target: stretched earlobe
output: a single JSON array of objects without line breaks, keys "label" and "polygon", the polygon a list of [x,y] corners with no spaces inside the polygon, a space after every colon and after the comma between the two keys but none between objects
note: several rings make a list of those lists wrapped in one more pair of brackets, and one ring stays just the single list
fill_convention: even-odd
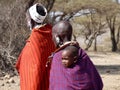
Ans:
[{"label": "stretched earlobe", "polygon": [[63,44],[63,41],[62,43],[60,37],[56,35],[55,38],[56,42],[59,47]]},{"label": "stretched earlobe", "polygon": [[55,36],[57,44],[58,43],[60,43],[60,38],[57,36]]}]

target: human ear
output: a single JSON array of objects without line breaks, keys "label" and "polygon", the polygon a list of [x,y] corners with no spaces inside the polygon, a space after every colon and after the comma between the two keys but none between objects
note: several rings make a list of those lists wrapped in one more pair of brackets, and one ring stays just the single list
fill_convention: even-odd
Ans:
[{"label": "human ear", "polygon": [[55,36],[56,43],[59,44],[60,42],[60,40],[59,36]]}]

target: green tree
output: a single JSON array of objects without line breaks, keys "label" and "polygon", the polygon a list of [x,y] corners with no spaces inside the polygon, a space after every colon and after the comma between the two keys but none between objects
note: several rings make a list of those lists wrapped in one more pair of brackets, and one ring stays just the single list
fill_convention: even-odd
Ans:
[{"label": "green tree", "polygon": [[118,50],[118,46],[117,46],[119,42],[119,39],[120,27],[119,23],[120,24],[119,18],[120,16],[119,11],[120,7],[117,3],[105,1],[104,3],[103,3],[105,7],[104,8],[101,4],[101,10],[99,9],[97,10],[101,12],[99,13],[101,13],[106,17],[106,21],[108,25],[109,31],[110,29],[110,35],[111,39],[112,49],[113,52]]},{"label": "green tree", "polygon": [[[80,0],[76,0],[74,3],[74,0],[70,0],[71,1],[67,2],[68,0],[66,0],[66,3],[68,4],[61,4],[66,7],[62,7],[62,11],[63,11],[65,15],[64,15],[63,19],[65,19],[66,16],[68,16],[67,19],[73,18],[75,14],[79,12],[80,10],[85,9],[94,9],[96,13],[99,16],[103,16],[100,18],[102,18],[106,17],[102,23],[105,22],[106,22],[110,31],[111,42],[112,46],[112,51],[117,51],[118,48],[117,45],[119,42],[119,21],[117,20],[119,17],[119,5],[115,2],[114,2],[111,0],[86,0],[82,1]],[[93,31],[96,30],[98,29],[95,29],[96,25],[95,27],[95,23],[91,22],[92,27]],[[90,20],[94,20],[94,18],[90,18],[92,19]],[[93,17],[94,14],[92,14],[92,17]],[[97,22],[99,22],[98,20]],[[61,1],[62,3],[62,0]],[[99,29],[98,30],[99,32]]]}]

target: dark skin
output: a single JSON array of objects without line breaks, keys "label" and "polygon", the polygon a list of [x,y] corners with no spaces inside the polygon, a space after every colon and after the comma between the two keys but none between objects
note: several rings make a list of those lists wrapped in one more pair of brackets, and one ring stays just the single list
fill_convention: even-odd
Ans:
[{"label": "dark skin", "polygon": [[[72,33],[73,29],[72,31],[72,25],[67,21],[61,21],[59,22],[53,26],[52,31],[52,37],[55,45],[57,49],[56,50],[54,53],[55,53],[63,49],[69,45],[70,45],[70,44],[79,46],[80,45],[76,42],[72,42],[72,43],[68,41],[71,41]],[[51,55],[49,58],[49,59],[46,65],[51,62],[53,56]],[[67,44],[64,43],[68,42],[67,43]]]},{"label": "dark skin", "polygon": [[77,62],[78,56],[78,51],[79,49],[77,47],[73,46],[69,46],[65,48],[62,52],[62,62],[63,66],[67,67],[65,68],[70,68],[71,66]]},{"label": "dark skin", "polygon": [[[61,47],[59,46],[66,42],[71,40],[72,34],[72,28],[71,24],[67,21],[61,21],[55,25],[54,26],[52,30],[52,32],[53,40],[57,48]],[[59,42],[56,41],[57,36],[59,38]]]}]

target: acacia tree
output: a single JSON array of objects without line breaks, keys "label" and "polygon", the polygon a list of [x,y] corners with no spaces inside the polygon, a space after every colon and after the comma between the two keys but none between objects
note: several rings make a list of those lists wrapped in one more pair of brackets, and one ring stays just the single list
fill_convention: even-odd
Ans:
[{"label": "acacia tree", "polygon": [[[79,23],[84,26],[84,30],[82,30],[86,32],[84,32],[85,38],[85,40],[86,48],[84,49],[88,50],[91,46],[94,40],[95,44],[94,42],[94,50],[96,51],[97,49],[96,44],[97,36],[98,36],[104,33],[105,31],[103,30],[105,25],[107,24],[105,23],[104,23],[102,19],[102,15],[98,13],[96,8],[97,4],[99,3],[96,3],[96,5],[93,5],[94,2],[99,2],[96,0],[91,0],[93,1],[88,0],[80,1],[76,0],[76,2],[75,2],[72,0],[68,3],[69,7],[66,4],[66,7],[64,7],[64,11],[65,13],[63,15],[62,19],[66,19],[68,20],[75,17],[76,13],[79,14],[80,14],[79,17],[82,15],[83,16],[85,17],[83,18],[87,18],[82,21],[80,21],[82,20],[78,18],[75,20],[73,20],[77,22],[75,23]],[[77,8],[72,8],[71,10],[71,7],[75,7]],[[81,11],[85,11],[83,12],[81,13]],[[90,12],[87,12],[88,11]]]},{"label": "acacia tree", "polygon": [[[91,34],[94,38],[92,41],[100,34],[101,34],[102,26],[103,28],[104,24],[102,21],[100,22],[101,17],[100,16],[101,14],[105,16],[106,16],[106,20],[110,28],[111,34],[111,39],[113,47],[113,51],[115,51],[117,46],[113,46],[116,45],[119,41],[119,34],[120,28],[116,22],[117,21],[116,19],[118,16],[115,9],[117,5],[112,3],[107,2],[108,0],[68,0],[16,0],[11,3],[11,4],[9,3],[8,5],[0,4],[0,25],[2,26],[0,32],[0,60],[1,58],[0,63],[1,63],[7,66],[8,65],[12,66],[13,68],[13,62],[10,61],[14,61],[14,62],[22,48],[24,46],[25,40],[29,35],[30,31],[29,30],[26,26],[25,13],[28,8],[32,5],[37,2],[40,2],[45,5],[49,12],[52,8],[52,11],[58,11],[58,10],[63,12],[63,14],[60,20],[69,20],[74,17],[74,16],[77,12],[78,14],[80,10],[85,9],[91,9],[89,10],[95,9],[99,17],[98,19],[94,18],[97,15],[90,13],[89,15],[91,22],[86,25],[82,24],[92,33],[85,37],[88,38]],[[117,25],[118,29],[117,28],[118,32],[119,33],[115,34],[116,30],[116,26],[114,25]],[[10,0],[3,0],[8,2]],[[8,61],[9,61],[9,63],[5,62]],[[53,22],[55,21],[53,20],[52,20]],[[99,11],[99,15],[98,13]],[[55,18],[57,18],[56,16]],[[117,35],[117,39],[116,37]],[[112,12],[113,11],[115,12]],[[90,31],[91,30],[93,31]],[[5,70],[5,67],[4,68]]]},{"label": "acacia tree", "polygon": [[82,31],[82,35],[84,35],[85,39],[84,38],[85,42],[84,40],[86,46],[85,49],[86,50],[88,50],[91,46],[93,43],[94,41],[94,51],[97,51],[97,37],[102,34],[105,33],[105,29],[104,31],[105,27],[106,23],[105,23],[101,14],[97,13],[98,12],[94,9],[91,8],[86,10],[90,12],[89,13],[84,15],[81,16],[83,17],[76,18],[76,22],[80,24],[82,27],[80,30]]},{"label": "acacia tree", "polygon": [[95,6],[94,7],[97,11],[98,13],[105,17],[105,20],[107,24],[110,31],[111,42],[112,48],[111,46],[112,50],[113,51],[117,51],[118,48],[117,45],[119,42],[119,37],[120,29],[119,31],[120,27],[119,23],[120,25],[119,20],[120,19],[118,19],[120,15],[119,13],[120,5],[119,7],[118,3],[110,1],[111,0],[99,0],[99,1],[94,3]]},{"label": "acacia tree", "polygon": [[118,18],[120,17],[119,11],[120,7],[117,3],[111,2],[105,1],[107,2],[104,2],[105,7],[101,7],[101,11],[99,8],[99,11],[106,17],[106,21],[109,29],[110,31],[111,42],[112,46],[112,50],[113,52],[118,50],[118,46],[117,46],[119,42],[119,37],[120,39],[119,35],[120,31],[120,24],[119,26],[120,22]]},{"label": "acacia tree", "polygon": [[85,41],[84,41],[86,45],[85,51],[86,50],[88,50],[91,46],[93,43],[94,40],[94,51],[97,51],[97,37],[102,34],[105,33],[105,29],[104,31],[106,23],[102,22],[102,19],[100,15],[99,17],[97,13],[90,13],[89,15],[85,16],[85,19],[80,21],[82,22],[79,24],[84,25],[83,32],[85,37]]},{"label": "acacia tree", "polygon": [[[71,12],[72,14],[76,12],[74,11],[78,11],[82,9],[93,9],[95,10],[95,14],[89,14],[91,21],[90,23],[85,23],[89,25],[84,25],[85,27],[87,26],[87,28],[90,27],[88,28],[92,27],[92,28],[87,30],[91,31],[89,30],[95,31],[90,35],[92,35],[90,40],[89,40],[91,43],[91,44],[89,43],[88,42],[88,47],[90,47],[91,46],[93,40],[96,40],[95,36],[96,38],[96,36],[100,34],[96,33],[96,31],[99,32],[99,26],[101,29],[101,25],[103,28],[104,24],[102,24],[106,22],[110,31],[111,43],[112,47],[112,51],[117,51],[118,47],[117,49],[117,45],[119,42],[119,40],[120,36],[119,38],[120,28],[118,18],[120,17],[119,10],[120,10],[119,8],[120,6],[115,2],[113,2],[109,0],[85,0],[83,4],[83,1],[81,5],[80,3],[81,6],[75,10]],[[100,18],[97,20],[94,19],[96,13],[99,17],[97,18]],[[102,18],[103,19],[105,20],[101,22],[99,21],[101,20],[98,20]],[[76,3],[76,7],[77,5],[79,3]],[[94,37],[92,37],[93,35]],[[87,37],[86,39],[88,39]],[[107,18],[104,18],[105,17]],[[96,25],[97,24],[99,25]]]},{"label": "acacia tree", "polygon": [[[59,20],[59,21],[62,20],[69,20],[74,17],[75,14],[78,13],[79,13],[79,11],[85,8],[86,8],[85,3],[86,3],[90,0],[84,0],[84,2],[81,0],[75,0],[77,1],[71,0],[56,0],[54,6],[51,11],[54,13],[53,19],[52,17],[53,24],[54,23],[56,18],[60,17]],[[63,14],[59,14],[55,15],[55,13],[58,11],[62,13]]]}]

